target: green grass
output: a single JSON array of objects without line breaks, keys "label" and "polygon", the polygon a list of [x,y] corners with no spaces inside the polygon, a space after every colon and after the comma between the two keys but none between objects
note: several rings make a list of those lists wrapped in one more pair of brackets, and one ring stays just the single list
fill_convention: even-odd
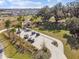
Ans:
[{"label": "green grass", "polygon": [[29,53],[22,54],[18,53],[12,57],[15,59],[32,59],[32,58]]},{"label": "green grass", "polygon": [[6,56],[10,58],[17,59],[32,59],[32,54],[29,52],[28,51],[23,54],[22,54],[18,52],[17,51],[14,46],[10,43],[8,39],[4,37],[6,36],[2,35],[4,34],[0,34],[0,43],[1,41],[4,47],[5,47],[4,50]]},{"label": "green grass", "polygon": [[69,36],[69,31],[63,30],[58,31],[56,30],[49,31],[47,30],[41,30],[37,28],[34,28],[34,30],[38,31],[45,34],[58,39],[62,41],[64,45],[64,52],[68,59],[79,59],[79,50],[71,50],[70,45],[68,44],[66,44],[67,39],[63,37],[65,35],[63,34],[68,34]]}]

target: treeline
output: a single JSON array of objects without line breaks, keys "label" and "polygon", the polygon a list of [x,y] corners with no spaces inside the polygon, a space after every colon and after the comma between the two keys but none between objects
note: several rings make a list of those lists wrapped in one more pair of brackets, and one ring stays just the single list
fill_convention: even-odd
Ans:
[{"label": "treeline", "polygon": [[42,8],[41,9],[36,15],[38,18],[38,16],[42,16],[44,18],[42,19],[48,21],[50,17],[54,16],[56,21],[56,22],[60,19],[69,17],[73,18],[71,17],[77,17],[78,19],[79,15],[79,1],[73,1],[75,2],[70,2],[65,5],[64,6],[61,2],[50,8],[47,6],[46,6]]},{"label": "treeline", "polygon": [[[31,20],[34,20],[32,19],[37,20],[38,17],[41,17],[41,20],[37,22],[34,23],[34,25],[35,23],[38,28],[44,30],[42,29],[47,30],[66,30],[70,32],[70,35],[66,35],[65,33],[64,37],[68,39],[67,42],[68,43],[70,44],[71,48],[75,48],[78,49],[79,47],[79,1],[75,0],[77,1],[70,2],[65,5],[64,5],[61,3],[59,3],[54,6],[50,8],[47,6],[44,7],[40,9],[40,11],[34,16],[33,16]],[[53,17],[55,21],[53,22],[48,20],[52,17]],[[64,20],[64,23],[63,21],[61,22],[58,20]]]}]

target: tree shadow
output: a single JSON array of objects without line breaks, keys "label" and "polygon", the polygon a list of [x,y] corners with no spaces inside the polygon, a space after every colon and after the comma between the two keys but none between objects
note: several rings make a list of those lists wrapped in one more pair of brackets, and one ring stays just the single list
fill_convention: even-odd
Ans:
[{"label": "tree shadow", "polygon": [[0,42],[4,42],[6,40],[0,39]]},{"label": "tree shadow", "polygon": [[56,22],[58,23],[54,22],[40,22],[42,23],[38,24],[39,29],[42,30],[49,30],[47,31],[58,30],[58,31],[61,30],[65,30],[65,27],[63,22]]},{"label": "tree shadow", "polygon": [[15,56],[18,52],[17,50],[11,57],[11,58]]},{"label": "tree shadow", "polygon": [[63,37],[67,39],[67,43],[65,44],[69,44],[72,50],[73,49],[78,50],[79,48],[79,43],[75,37],[71,35],[64,34],[64,36]]}]

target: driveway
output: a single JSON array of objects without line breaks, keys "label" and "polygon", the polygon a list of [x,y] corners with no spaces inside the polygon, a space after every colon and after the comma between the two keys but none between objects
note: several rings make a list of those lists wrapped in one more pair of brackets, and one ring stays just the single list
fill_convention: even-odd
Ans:
[{"label": "driveway", "polygon": [[[51,54],[51,55],[50,59],[67,59],[67,58],[64,53],[63,43],[57,39],[51,37],[44,34],[40,33],[40,36],[36,37],[35,36],[37,35],[33,35],[31,36],[32,31],[33,32],[36,32],[37,34],[37,32],[33,30],[26,32],[22,30],[21,31],[20,37],[23,38],[25,37],[23,36],[28,34],[30,38],[31,37],[33,40],[34,38],[34,43],[32,43],[32,45],[39,49],[41,49],[44,42],[45,44],[45,46],[50,50]],[[56,41],[58,45],[58,47],[50,43],[54,42],[55,41]],[[27,39],[26,40],[27,42]]]}]

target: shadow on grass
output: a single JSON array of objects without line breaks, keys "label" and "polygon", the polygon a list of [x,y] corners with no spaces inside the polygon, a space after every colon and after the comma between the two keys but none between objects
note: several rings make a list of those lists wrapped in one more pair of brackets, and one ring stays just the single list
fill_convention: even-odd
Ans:
[{"label": "shadow on grass", "polygon": [[[19,52],[17,51],[12,54],[8,56],[10,57],[7,58],[13,58],[13,56],[14,56]],[[5,47],[3,48],[6,49],[11,45],[9,44]]]},{"label": "shadow on grass", "polygon": [[65,30],[65,28],[64,23],[59,22],[55,23],[57,22],[43,22],[45,23],[38,24],[39,31],[40,30],[46,30],[50,31],[55,30],[60,31],[61,29]]},{"label": "shadow on grass", "polygon": [[12,58],[19,52],[17,51],[10,57]]},{"label": "shadow on grass", "polygon": [[5,41],[6,40],[0,39],[0,41],[1,43]]},{"label": "shadow on grass", "polygon": [[67,43],[65,44],[69,44],[71,48],[71,50],[74,49],[78,50],[79,48],[79,43],[77,39],[73,36],[71,34],[71,36],[66,34],[65,33],[63,37],[67,39]]}]

